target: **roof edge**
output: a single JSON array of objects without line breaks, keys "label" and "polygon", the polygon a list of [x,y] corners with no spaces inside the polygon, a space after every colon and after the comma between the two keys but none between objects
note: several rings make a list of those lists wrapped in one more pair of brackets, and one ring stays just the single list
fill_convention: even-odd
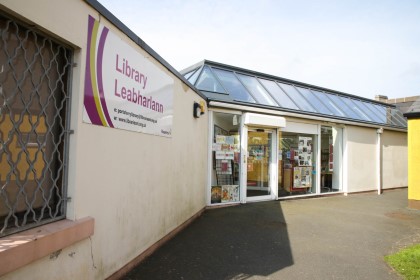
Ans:
[{"label": "roof edge", "polygon": [[416,112],[408,112],[403,114],[404,116],[405,117],[409,119],[418,118],[420,118],[420,111]]}]

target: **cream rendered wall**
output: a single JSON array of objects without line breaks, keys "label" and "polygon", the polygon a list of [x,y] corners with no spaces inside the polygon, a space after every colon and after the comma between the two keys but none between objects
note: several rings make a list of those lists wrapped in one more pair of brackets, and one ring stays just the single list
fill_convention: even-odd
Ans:
[{"label": "cream rendered wall", "polygon": [[[64,249],[56,258],[47,257],[4,276],[8,279],[103,279],[111,275],[171,231],[202,209],[205,205],[206,170],[207,166],[208,113],[197,119],[192,118],[192,110],[193,102],[202,100],[199,96],[112,25],[102,16],[83,1],[75,0],[45,0],[33,1],[1,0],[0,8],[8,11],[21,18],[33,23],[40,29],[75,46],[75,61],[78,65],[73,69],[72,92],[72,114],[71,127],[75,132],[71,137],[69,171],[69,195],[72,199],[68,206],[68,219],[77,219],[89,216],[95,218],[95,233],[90,240],[86,240]],[[84,84],[88,15],[92,15],[125,41],[147,57],[174,79],[174,113],[172,138],[166,138],[139,133],[90,125],[82,122]]]},{"label": "cream rendered wall", "polygon": [[371,190],[375,190],[377,186],[376,173],[376,154],[377,156],[376,147],[376,129],[352,126],[346,126],[347,141],[345,145],[347,156],[347,180],[348,192],[354,192]]},{"label": "cream rendered wall", "polygon": [[403,132],[398,132],[394,131],[384,130],[384,131],[381,137],[382,151],[382,189],[390,188],[401,187],[406,187],[408,184],[408,162],[407,133]]}]

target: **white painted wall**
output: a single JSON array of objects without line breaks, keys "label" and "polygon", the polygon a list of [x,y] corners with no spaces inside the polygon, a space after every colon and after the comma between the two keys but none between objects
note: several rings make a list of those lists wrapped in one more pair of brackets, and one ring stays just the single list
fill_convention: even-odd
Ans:
[{"label": "white painted wall", "polygon": [[404,187],[408,186],[408,158],[407,137],[407,133],[403,133],[394,131],[384,130],[382,137],[382,175],[383,189],[390,188],[400,187]]},{"label": "white painted wall", "polygon": [[347,180],[348,192],[354,192],[371,190],[375,190],[377,185],[375,174],[376,170],[376,129],[352,126],[347,126],[346,129],[347,137],[347,141],[346,145],[347,149]]},{"label": "white painted wall", "polygon": [[[199,96],[123,34],[82,0],[50,0],[28,1],[5,0],[0,3],[0,9],[12,11],[18,17],[36,25],[40,29],[76,47],[75,60],[78,66],[74,68],[72,86],[72,113],[71,128],[76,132],[71,136],[69,172],[69,195],[72,199],[68,206],[68,219],[77,219],[88,216],[95,218],[95,233],[91,239],[83,241],[63,250],[57,259],[47,257],[9,274],[4,277],[8,279],[103,279],[111,275],[171,231],[202,209],[205,205],[205,196],[208,136],[208,113],[195,120],[192,114],[193,102],[202,100]],[[172,138],[167,138],[121,130],[101,127],[82,123],[83,101],[88,15],[95,17],[121,38],[147,57],[161,69],[174,79],[174,113]]]}]

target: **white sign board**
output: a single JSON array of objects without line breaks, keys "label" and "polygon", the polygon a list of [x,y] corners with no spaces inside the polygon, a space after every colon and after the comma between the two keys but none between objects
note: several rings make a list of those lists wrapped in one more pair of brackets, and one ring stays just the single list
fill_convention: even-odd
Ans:
[{"label": "white sign board", "polygon": [[173,111],[174,80],[137,50],[132,47],[89,15],[88,28],[88,41],[86,59],[86,65],[83,121],[91,124],[157,135],[171,138],[172,131]]}]

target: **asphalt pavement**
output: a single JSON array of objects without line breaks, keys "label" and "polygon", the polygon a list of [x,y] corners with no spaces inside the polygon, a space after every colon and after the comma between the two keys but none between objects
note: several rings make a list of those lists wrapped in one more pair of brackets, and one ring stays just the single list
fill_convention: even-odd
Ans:
[{"label": "asphalt pavement", "polygon": [[123,279],[216,279],[370,279],[401,279],[383,260],[384,256],[411,244],[420,243],[420,211],[407,209],[407,188],[385,192],[381,195],[371,193],[297,200],[261,202],[207,210],[189,226],[165,244],[126,275]]}]

